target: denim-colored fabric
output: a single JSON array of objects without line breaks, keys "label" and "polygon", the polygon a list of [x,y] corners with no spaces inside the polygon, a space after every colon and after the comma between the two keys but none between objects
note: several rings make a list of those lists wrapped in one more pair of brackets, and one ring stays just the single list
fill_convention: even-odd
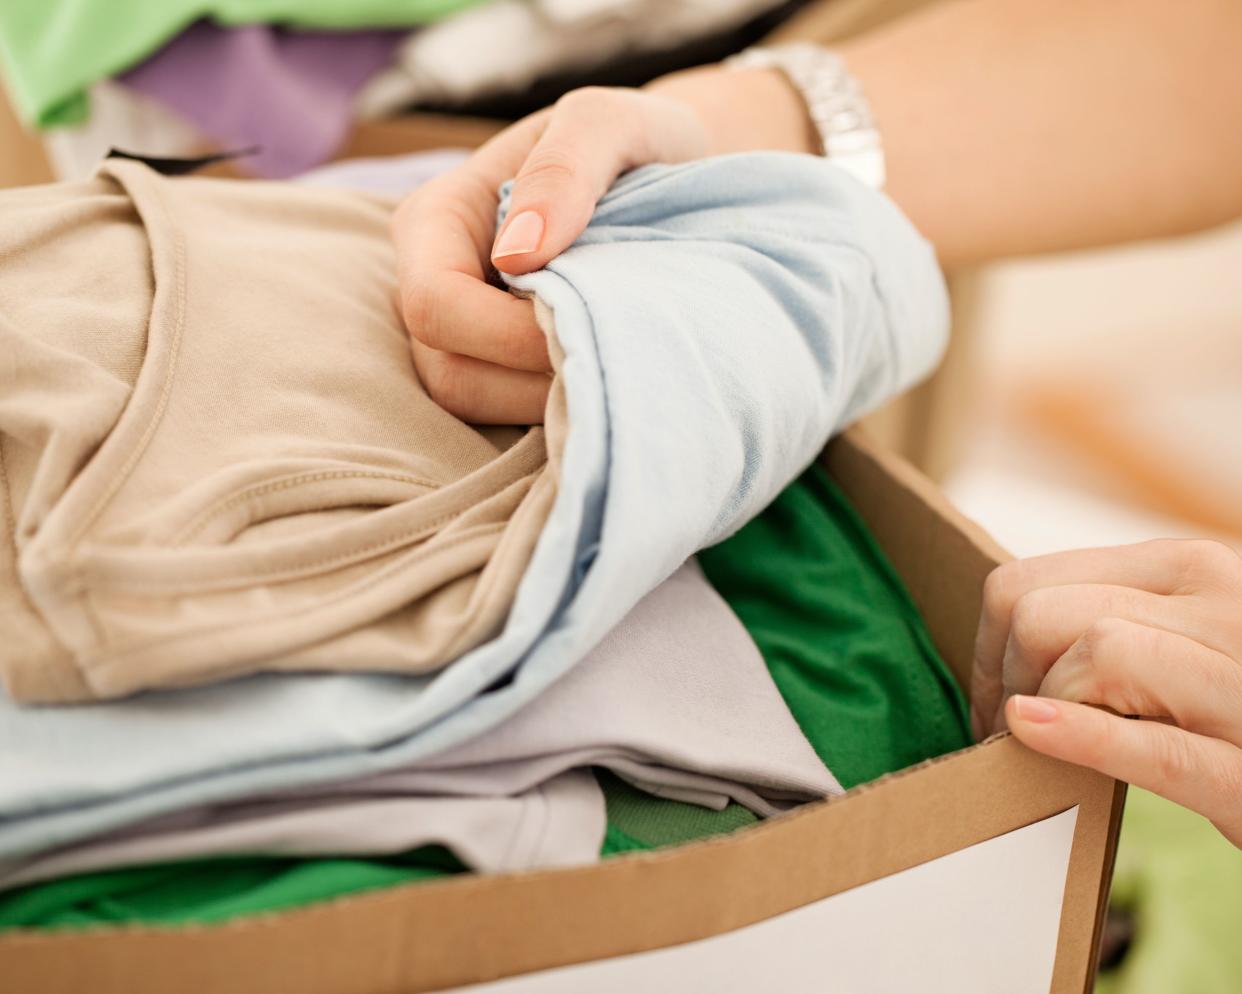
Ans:
[{"label": "denim-colored fabric", "polygon": [[569,423],[557,498],[501,634],[435,676],[277,675],[66,710],[0,706],[0,856],[22,855],[191,805],[394,769],[485,732],[542,691],[582,657],[643,596],[697,549],[720,540],[757,513],[811,460],[830,433],[928,370],[945,343],[947,300],[933,253],[892,204],[820,158],[779,154],[758,154],[641,169],[623,178],[603,200],[585,236],[546,270],[514,282],[538,297],[554,316]]}]

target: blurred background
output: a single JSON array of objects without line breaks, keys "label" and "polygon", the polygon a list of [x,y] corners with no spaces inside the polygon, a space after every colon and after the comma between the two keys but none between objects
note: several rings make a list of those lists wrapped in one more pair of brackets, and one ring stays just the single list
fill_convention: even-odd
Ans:
[{"label": "blurred background", "polygon": [[[953,380],[965,393],[942,447],[943,484],[950,498],[1016,555],[1025,556],[1085,546],[1124,543],[1162,537],[1213,537],[1242,550],[1242,224],[1189,238],[995,265],[978,274],[971,301],[968,369]],[[1106,937],[1105,970],[1097,991],[1137,994],[1242,990],[1242,957],[1236,941],[1242,927],[1242,856],[1203,819],[1142,791],[1130,790],[1114,882],[1112,930]]]},{"label": "blurred background", "polygon": [[[149,155],[186,156],[253,147],[259,151],[212,167],[224,175],[284,178],[333,160],[479,143],[501,126],[584,84],[637,85],[676,69],[713,62],[771,35],[844,38],[922,5],[910,0],[432,0],[357,5],[316,0],[289,23],[290,0],[255,0],[256,24],[191,23],[184,0],[148,5],[121,24],[106,4],[77,0],[47,24],[23,15],[24,0],[4,0],[0,20],[6,99],[0,102],[0,187],[84,177],[112,146]],[[1242,547],[1242,224],[1194,237],[1083,254],[1016,261],[951,275],[955,338],[944,367],[931,381],[872,417],[870,429],[942,483],[951,498],[1018,556],[1159,537],[1208,536]],[[1200,818],[1133,791],[1125,821],[1101,990],[1122,994],[1235,994],[1242,989],[1242,857]],[[368,21],[363,9],[389,12]]]}]

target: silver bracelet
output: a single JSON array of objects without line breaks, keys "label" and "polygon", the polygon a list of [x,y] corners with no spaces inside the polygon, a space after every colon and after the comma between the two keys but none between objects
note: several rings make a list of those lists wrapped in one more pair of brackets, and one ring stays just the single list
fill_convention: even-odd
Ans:
[{"label": "silver bracelet", "polygon": [[728,59],[726,64],[737,68],[775,68],[784,73],[805,100],[810,117],[818,133],[824,155],[873,189],[882,189],[885,182],[885,161],[881,139],[858,81],[849,73],[840,57],[828,50],[812,43],[791,43],[777,46],[750,48]]}]

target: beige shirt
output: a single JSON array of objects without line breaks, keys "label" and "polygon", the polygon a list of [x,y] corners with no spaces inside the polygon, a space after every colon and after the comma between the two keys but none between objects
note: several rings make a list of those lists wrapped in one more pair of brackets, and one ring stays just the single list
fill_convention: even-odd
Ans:
[{"label": "beige shirt", "polygon": [[[361,195],[275,184],[162,178],[139,163],[112,160],[90,182],[5,191],[0,197],[0,489],[5,530],[0,545],[0,674],[14,699],[47,702],[116,697],[148,688],[191,684],[265,670],[431,671],[488,638],[502,623],[556,491],[542,429],[474,429],[438,408],[418,383],[398,313],[387,203]],[[564,438],[563,405],[552,403],[548,437]]]}]

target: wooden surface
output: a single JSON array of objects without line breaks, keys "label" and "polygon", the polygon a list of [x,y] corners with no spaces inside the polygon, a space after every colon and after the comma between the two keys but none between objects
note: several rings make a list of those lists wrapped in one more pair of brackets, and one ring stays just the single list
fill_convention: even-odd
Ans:
[{"label": "wooden surface", "polygon": [[2,86],[0,86],[0,188],[49,182],[53,177],[41,144],[37,137],[22,126],[10,104]]}]

